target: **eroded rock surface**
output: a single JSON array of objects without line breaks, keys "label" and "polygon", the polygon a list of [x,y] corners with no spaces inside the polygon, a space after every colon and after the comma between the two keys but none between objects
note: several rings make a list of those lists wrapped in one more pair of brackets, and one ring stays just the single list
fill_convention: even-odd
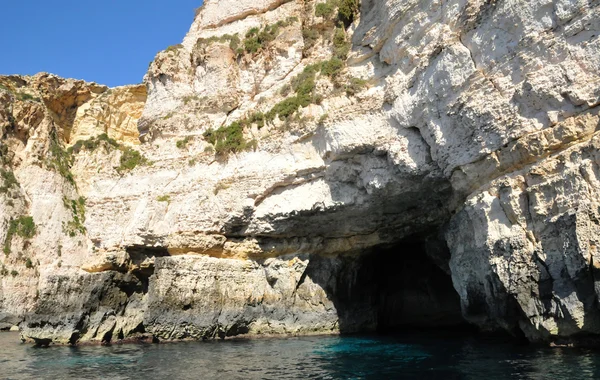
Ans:
[{"label": "eroded rock surface", "polygon": [[[600,3],[594,1],[364,0],[356,10],[348,0],[349,13],[326,12],[313,1],[205,1],[184,41],[158,54],[145,77],[146,88],[135,86],[114,89],[48,75],[0,77],[0,120],[3,167],[3,182],[0,230],[9,252],[1,260],[0,311],[22,320],[22,336],[42,342],[70,342],[152,337],[161,340],[214,338],[243,334],[300,334],[397,328],[403,325],[460,323],[463,319],[485,330],[505,330],[532,340],[549,341],[599,334],[596,283],[598,220],[598,138],[600,94]],[[386,257],[391,269],[371,258]],[[28,228],[30,215],[36,227],[33,235]]]}]

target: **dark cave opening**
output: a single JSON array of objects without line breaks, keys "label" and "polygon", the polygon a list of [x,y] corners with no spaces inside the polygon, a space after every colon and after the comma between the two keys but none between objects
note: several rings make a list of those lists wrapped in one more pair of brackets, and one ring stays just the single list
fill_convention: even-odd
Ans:
[{"label": "dark cave opening", "polygon": [[338,313],[341,333],[374,332],[386,334],[408,329],[471,329],[462,316],[459,296],[453,287],[448,265],[450,255],[445,243],[428,235],[410,237],[390,246],[376,248],[362,255],[345,257],[334,283],[329,283],[327,287]]},{"label": "dark cave opening", "polygon": [[428,253],[426,247],[426,241],[417,237],[405,240],[390,248],[378,250],[370,255],[371,264],[377,274],[374,279],[377,286],[377,332],[389,332],[409,327],[432,328],[440,328],[465,325],[462,317],[459,297],[453,286],[450,274],[441,268]]},{"label": "dark cave opening", "polygon": [[154,273],[154,259],[157,257],[171,256],[170,255],[166,247],[151,247],[139,245],[127,246],[126,251],[130,257],[131,261],[135,268],[131,273],[140,280],[143,286],[143,293],[148,293],[149,279]]}]

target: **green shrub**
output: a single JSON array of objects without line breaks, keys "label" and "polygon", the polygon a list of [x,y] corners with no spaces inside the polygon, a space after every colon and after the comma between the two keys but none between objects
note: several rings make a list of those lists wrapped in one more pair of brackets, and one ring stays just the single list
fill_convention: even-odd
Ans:
[{"label": "green shrub", "polygon": [[239,122],[235,122],[223,129],[220,128],[222,137],[218,138],[218,140],[215,146],[215,150],[217,154],[222,154],[235,153],[240,152],[246,149],[246,142],[243,136],[243,127]]},{"label": "green shrub", "polygon": [[[315,94],[316,84],[316,77],[319,72],[323,73],[325,66],[329,72],[335,68],[328,67],[333,65],[327,61],[325,62],[312,64],[307,66],[302,72],[291,80],[291,88],[294,92],[295,96],[289,97],[276,104],[265,116],[266,121],[272,121],[278,116],[280,120],[285,120],[296,112],[301,107],[306,107],[311,104],[320,102]],[[343,62],[338,61],[343,67]],[[341,68],[336,73],[340,72]],[[337,61],[333,63],[337,64]]]},{"label": "green shrub", "polygon": [[303,108],[311,104],[314,91],[316,87],[315,78],[308,78],[299,85],[296,90],[297,95],[299,103]]},{"label": "green shrub", "polygon": [[169,195],[164,195],[156,198],[158,202],[165,202],[170,203],[171,201],[171,199]]},{"label": "green shrub", "polygon": [[255,36],[259,33],[260,29],[257,27],[253,27],[247,32],[245,37],[248,38],[254,37]]},{"label": "green shrub", "polygon": [[67,152],[70,154],[74,153],[78,153],[83,149],[93,150],[97,147],[95,144],[95,139],[89,139],[87,140],[79,140],[72,146],[67,149]]},{"label": "green shrub", "polygon": [[19,274],[20,273],[15,270],[12,270],[11,272],[11,276],[14,277],[18,276]]},{"label": "green shrub", "polygon": [[285,84],[279,91],[279,94],[285,97],[289,94],[291,90],[291,86],[289,84]]},{"label": "green shrub", "polygon": [[137,151],[129,147],[123,146],[114,139],[110,138],[106,133],[84,140],[79,140],[71,147],[67,151],[63,151],[54,133],[55,137],[51,139],[51,150],[53,159],[51,166],[58,169],[61,174],[66,175],[70,182],[75,184],[72,176],[70,173],[70,167],[73,161],[73,154],[78,154],[82,149],[93,151],[102,146],[109,150],[114,149],[122,151],[120,161],[120,165],[116,170],[120,172],[132,169],[139,165],[146,165],[150,163]]},{"label": "green shrub", "polygon": [[[217,130],[210,129],[204,133],[204,138],[215,147],[217,154],[236,152],[256,146],[256,141],[246,142],[243,138],[243,128],[255,123],[261,129],[267,122],[271,122],[277,117],[281,120],[285,120],[289,124],[297,119],[288,119],[302,107],[306,107],[312,104],[320,104],[322,96],[316,94],[317,75],[320,74],[333,80],[336,86],[340,86],[339,77],[345,65],[344,61],[350,50],[351,43],[347,40],[345,30],[340,27],[335,29],[332,38],[334,49],[334,56],[329,60],[307,66],[302,72],[291,80],[290,85],[284,85],[280,91],[280,95],[287,96],[293,91],[294,95],[284,99],[275,105],[266,113],[256,112],[247,117],[233,123],[226,127],[222,127]],[[280,27],[287,25],[284,21],[263,29],[253,28],[246,33],[247,50],[254,52],[260,49],[264,41],[268,42],[275,37]],[[366,84],[357,79],[353,79],[346,87],[347,93],[355,93]],[[319,13],[325,12],[323,6],[337,7],[338,1],[331,0],[319,7]],[[316,32],[310,29],[303,29],[303,36],[318,39]]]},{"label": "green shrub", "polygon": [[230,153],[235,153],[243,151],[249,147],[243,135],[243,123],[236,121],[225,127],[221,127],[217,130],[209,129],[203,135],[206,141],[213,145],[217,155],[226,155]]},{"label": "green shrub", "polygon": [[22,216],[17,219],[11,219],[9,223],[9,227],[5,239],[3,251],[7,257],[11,250],[11,245],[13,237],[16,234],[21,237],[25,239],[30,239],[35,235],[36,231],[36,227],[32,217],[30,216]]},{"label": "green shrub", "polygon": [[[214,146],[216,144],[217,140],[217,133],[214,129],[210,128],[202,134],[205,140],[206,141],[212,145]],[[218,129],[221,130],[219,129],[224,128],[222,127]]]},{"label": "green shrub", "polygon": [[352,23],[359,12],[359,0],[327,0],[326,2],[317,4],[315,11],[315,16],[322,17],[330,19],[333,15],[337,7],[337,21],[342,22],[347,26]]},{"label": "green shrub", "polygon": [[367,81],[363,79],[352,77],[354,78],[350,78],[349,83],[346,84],[345,89],[347,95],[350,96],[357,94],[365,88],[367,84]]},{"label": "green shrub", "polygon": [[197,40],[196,45],[195,54],[198,58],[198,51],[202,52],[207,46],[213,43],[228,43],[231,50],[233,50],[236,55],[242,55],[244,52],[244,45],[240,38],[237,33],[233,35],[228,34],[220,36],[214,36],[207,38],[201,38]]},{"label": "green shrub", "polygon": [[320,36],[319,32],[315,29],[311,28],[306,28],[302,30],[302,34],[304,39],[304,46],[303,50],[305,53],[309,51],[316,43]]},{"label": "green shrub", "polygon": [[104,145],[105,147],[112,148],[120,148],[120,144],[115,140],[111,138],[105,133],[89,138],[85,140],[78,140],[74,145],[67,149],[67,153],[70,155],[79,153],[81,150],[85,149],[90,151],[94,151],[99,147]]},{"label": "green shrub", "polygon": [[344,66],[344,62],[340,59],[335,57],[329,60],[322,63],[321,70],[321,74],[333,78],[340,74]]},{"label": "green shrub", "polygon": [[[230,47],[239,54],[244,52],[253,54],[265,48],[270,42],[274,41],[281,32],[281,28],[285,28],[293,23],[298,21],[298,17],[290,17],[285,20],[281,20],[274,24],[264,26],[262,29],[255,27],[251,28],[246,34],[242,44],[240,40],[230,42]],[[243,49],[237,47],[243,44]]]},{"label": "green shrub", "polygon": [[30,101],[38,102],[42,101],[38,98],[26,93],[17,93],[16,95],[17,99],[21,100],[22,101]]},{"label": "green shrub", "polygon": [[205,47],[208,45],[215,43],[226,43],[236,39],[239,41],[239,37],[237,34],[233,35],[225,34],[226,35],[218,36],[214,36],[207,38],[199,38],[196,42],[196,47]]},{"label": "green shrub", "polygon": [[17,219],[18,225],[16,232],[19,236],[23,238],[28,239],[32,238],[36,233],[36,227],[32,217],[30,216],[23,216]]},{"label": "green shrub", "polygon": [[259,51],[262,47],[262,45],[260,41],[257,37],[253,37],[246,39],[244,42],[244,47],[246,52],[251,53],[255,53]]},{"label": "green shrub", "polygon": [[274,24],[276,25],[269,25],[264,28],[259,34],[258,37],[261,43],[262,44],[264,44],[274,41],[278,34],[279,34],[280,28],[278,24]]},{"label": "green shrub", "polygon": [[315,16],[319,17],[330,18],[333,14],[335,9],[335,5],[333,1],[328,1],[326,2],[317,4],[315,10]]},{"label": "green shrub", "polygon": [[10,161],[9,156],[9,152],[8,147],[7,145],[0,142],[0,163],[4,164],[5,165],[9,164]]},{"label": "green shrub", "polygon": [[191,141],[191,137],[187,136],[182,140],[177,141],[176,144],[177,148],[182,149],[186,148],[190,141]]},{"label": "green shrub", "polygon": [[256,124],[259,129],[265,126],[265,115],[261,112],[255,112],[248,118],[247,122],[250,124]]},{"label": "green shrub", "polygon": [[302,73],[291,79],[292,90],[296,93],[300,95],[305,95],[308,93],[313,91],[315,87],[315,83],[316,75],[321,69],[321,63],[316,63],[318,64],[313,64],[306,67],[305,68]]},{"label": "green shrub", "polygon": [[0,169],[0,176],[3,180],[3,184],[0,188],[0,193],[7,193],[10,188],[14,186],[18,187],[20,185],[19,184],[15,177],[13,172],[9,170]]},{"label": "green shrub", "polygon": [[73,238],[78,233],[85,234],[86,230],[84,225],[86,217],[85,216],[85,197],[80,197],[77,199],[70,199],[66,197],[63,197],[63,203],[66,208],[71,211],[72,216],[72,220],[65,224],[63,224],[63,231]]},{"label": "green shrub", "polygon": [[167,52],[178,52],[179,50],[179,49],[183,48],[183,46],[182,44],[178,44],[176,45],[172,45],[166,48],[168,49],[164,50]]},{"label": "green shrub", "polygon": [[122,154],[120,160],[120,165],[116,170],[120,172],[132,170],[139,165],[147,165],[148,161],[136,150],[129,147],[122,148]]},{"label": "green shrub", "polygon": [[354,20],[355,16],[359,13],[359,0],[339,0],[338,19],[343,22],[346,26],[350,25]]},{"label": "green shrub", "polygon": [[299,97],[295,96],[290,98],[287,98],[275,105],[267,114],[267,120],[273,120],[278,115],[281,120],[283,120],[291,115],[295,112],[300,108],[300,102]]},{"label": "green shrub", "polygon": [[340,60],[344,60],[346,59],[351,48],[351,42],[346,40],[346,34],[344,28],[336,28],[333,38],[334,52],[334,56]]},{"label": "green shrub", "polygon": [[33,268],[33,264],[30,258],[27,258],[26,262],[25,263],[26,268],[29,269]]},{"label": "green shrub", "polygon": [[72,163],[72,158],[71,154],[64,150],[58,138],[57,133],[54,128],[50,133],[50,139],[49,160],[47,161],[47,165],[55,170],[62,176],[70,183],[75,186],[74,178],[70,170]]},{"label": "green shrub", "polygon": [[241,42],[241,41],[238,35],[237,34],[233,36],[232,35],[229,43],[229,47],[234,51],[237,51],[240,46]]}]

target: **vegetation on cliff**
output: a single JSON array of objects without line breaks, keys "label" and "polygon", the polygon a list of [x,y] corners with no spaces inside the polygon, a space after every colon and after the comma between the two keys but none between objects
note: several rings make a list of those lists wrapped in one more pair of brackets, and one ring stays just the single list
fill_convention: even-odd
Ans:
[{"label": "vegetation on cliff", "polygon": [[[210,129],[203,134],[205,140],[214,146],[214,151],[218,155],[241,152],[257,146],[256,140],[247,141],[244,136],[244,129],[255,124],[259,129],[274,122],[276,118],[287,123],[291,120],[303,119],[295,116],[299,110],[312,104],[321,104],[324,96],[317,93],[317,83],[320,78],[328,78],[337,90],[345,91],[348,96],[354,95],[362,90],[366,85],[366,81],[358,78],[350,78],[344,79],[342,75],[347,57],[352,47],[345,29],[345,23],[354,18],[358,11],[358,3],[354,0],[330,0],[316,5],[315,15],[326,19],[312,27],[307,26],[303,27],[304,46],[312,47],[317,39],[322,36],[331,44],[332,58],[307,65],[302,72],[281,88],[280,93],[284,98],[265,112],[254,112],[226,126],[221,127],[216,130]],[[280,30],[299,20],[295,17],[290,17],[285,20],[260,28],[254,27],[247,32],[244,40],[240,40],[238,35],[215,36],[198,40],[197,47],[217,42],[222,43],[229,42],[231,48],[237,54],[256,54],[265,48],[280,35]],[[182,148],[186,146],[187,140],[177,141],[177,147]]]},{"label": "vegetation on cliff", "polygon": [[[290,17],[285,20],[281,20],[274,24],[265,26],[261,29],[257,28],[252,28],[246,33],[244,41],[241,43],[245,52],[251,54],[256,53],[268,46],[268,44],[275,40],[280,33],[282,29],[287,27],[293,23],[298,21],[298,17]],[[238,55],[243,52],[236,48],[236,52]]]},{"label": "vegetation on cliff", "polygon": [[187,146],[191,141],[192,140],[190,136],[186,136],[184,139],[180,140],[179,139],[176,143],[177,148],[182,149],[186,148]]},{"label": "vegetation on cliff", "polygon": [[71,210],[72,216],[72,220],[66,223],[63,223],[63,231],[68,235],[73,238],[78,233],[85,234],[86,230],[84,225],[85,219],[85,197],[80,197],[77,199],[70,199],[67,197],[63,197],[63,203],[66,209]]},{"label": "vegetation on cliff", "polygon": [[78,153],[82,150],[94,151],[100,147],[104,147],[106,151],[117,150],[121,151],[120,166],[114,169],[121,173],[132,170],[139,165],[148,165],[150,162],[138,151],[132,148],[123,145],[111,138],[105,133],[85,140],[80,140],[67,150],[67,154],[71,156]]},{"label": "vegetation on cliff", "polygon": [[15,234],[25,239],[29,239],[33,237],[36,233],[36,226],[31,216],[20,216],[19,218],[10,220],[9,225],[5,239],[3,251],[5,255],[9,255],[11,251],[12,240]]},{"label": "vegetation on cliff", "polygon": [[[347,26],[352,23],[359,11],[359,0],[326,0],[328,1],[316,5],[315,10],[315,15],[318,17],[322,17],[326,19],[332,19],[334,15],[335,15],[338,21],[343,23]],[[336,16],[335,13],[336,9],[338,14]]]},{"label": "vegetation on cliff", "polygon": [[72,163],[72,157],[70,153],[64,149],[59,140],[56,129],[50,131],[50,136],[49,159],[45,161],[48,167],[56,171],[72,185],[76,186],[74,178],[70,170]]},{"label": "vegetation on cliff", "polygon": [[19,185],[17,180],[14,174],[11,170],[7,170],[3,169],[0,168],[0,176],[3,182],[2,181],[2,186],[0,186],[0,193],[6,193],[13,187],[18,187]]},{"label": "vegetation on cliff", "polygon": [[207,141],[214,146],[215,151],[217,155],[225,155],[231,153],[237,153],[249,149],[254,148],[256,144],[255,140],[247,141],[244,137],[243,132],[244,126],[247,124],[237,121],[216,130],[211,129],[207,130],[203,135],[206,140]]},{"label": "vegetation on cliff", "polygon": [[112,148],[120,149],[121,145],[117,141],[107,136],[106,132],[97,136],[84,140],[79,140],[71,147],[66,150],[70,154],[78,154],[83,148],[89,151],[93,151],[101,146],[105,146],[109,151],[111,147]]},{"label": "vegetation on cliff", "polygon": [[283,29],[298,21],[298,17],[288,17],[287,19],[278,21],[277,23],[266,25],[261,28],[255,27],[247,31],[243,39],[237,34],[227,34],[220,36],[214,36],[207,38],[201,38],[197,40],[196,45],[197,51],[201,51],[211,44],[216,43],[228,43],[233,52],[239,57],[245,54],[255,54],[268,47],[270,43],[278,37]]},{"label": "vegetation on cliff", "polygon": [[171,201],[170,195],[161,195],[163,196],[159,196],[155,199],[159,202],[170,203]]},{"label": "vegetation on cliff", "polygon": [[150,163],[140,152],[136,150],[129,147],[121,147],[122,154],[120,158],[120,166],[116,170],[120,173],[133,170],[135,167],[143,165],[149,165]]}]

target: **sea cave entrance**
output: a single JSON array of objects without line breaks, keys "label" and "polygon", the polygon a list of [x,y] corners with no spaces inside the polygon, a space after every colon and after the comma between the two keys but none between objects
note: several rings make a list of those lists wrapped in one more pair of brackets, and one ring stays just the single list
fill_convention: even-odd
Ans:
[{"label": "sea cave entrance", "polygon": [[[340,333],[348,333],[372,331],[385,334],[413,328],[428,329],[455,329],[468,327],[461,314],[460,299],[453,286],[448,265],[450,254],[444,241],[429,235],[416,235],[389,246],[375,248],[363,253],[344,258],[334,282],[329,281],[327,289],[337,309],[340,323]],[[312,260],[311,264],[320,266],[319,260]]]}]

